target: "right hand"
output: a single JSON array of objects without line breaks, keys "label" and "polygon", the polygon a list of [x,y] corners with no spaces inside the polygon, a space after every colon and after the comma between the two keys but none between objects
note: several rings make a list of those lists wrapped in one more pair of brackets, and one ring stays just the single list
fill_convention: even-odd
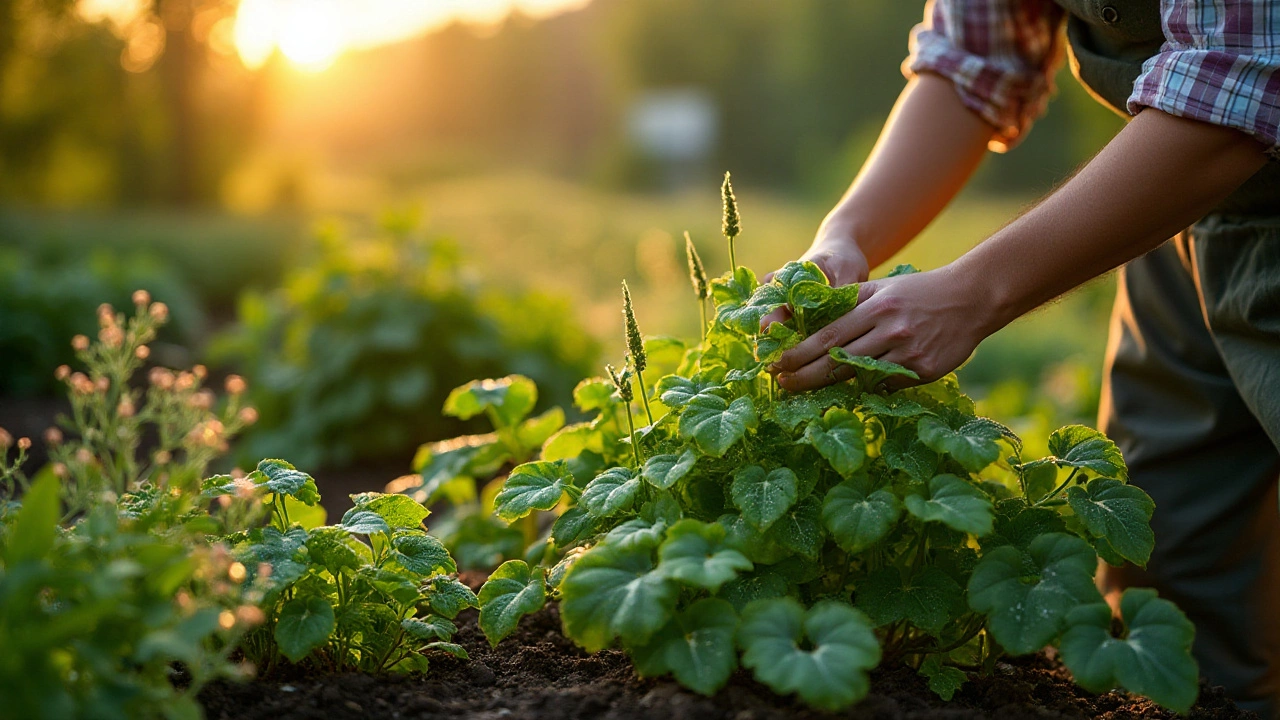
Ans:
[{"label": "right hand", "polygon": [[[870,271],[869,263],[858,245],[853,233],[848,227],[829,216],[820,227],[811,246],[798,260],[814,262],[824,273],[833,287],[837,287],[866,281]],[[761,322],[761,330],[766,329],[771,322],[783,322],[790,317],[790,309],[783,307],[764,317]],[[776,271],[766,274],[763,282],[768,282],[774,277]]]}]

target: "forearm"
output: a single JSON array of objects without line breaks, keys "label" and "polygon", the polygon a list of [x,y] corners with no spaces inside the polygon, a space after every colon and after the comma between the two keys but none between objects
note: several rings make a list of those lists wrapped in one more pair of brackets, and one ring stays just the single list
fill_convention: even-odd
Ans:
[{"label": "forearm", "polygon": [[994,129],[964,106],[948,80],[935,75],[923,74],[911,80],[899,98],[871,154],[847,192],[823,222],[823,233],[851,239],[856,242],[872,268],[886,261],[928,225],[964,185],[981,160]]},{"label": "forearm", "polygon": [[992,303],[991,332],[1046,302],[1150,250],[1200,218],[1267,162],[1262,145],[1240,132],[1145,109],[1081,171],[1040,204],[955,262],[950,268]]}]

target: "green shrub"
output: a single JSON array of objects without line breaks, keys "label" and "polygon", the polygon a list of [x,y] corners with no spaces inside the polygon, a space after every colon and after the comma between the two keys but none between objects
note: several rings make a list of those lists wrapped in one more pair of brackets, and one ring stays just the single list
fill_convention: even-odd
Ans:
[{"label": "green shrub", "polygon": [[520,372],[538,380],[551,401],[565,398],[597,354],[595,343],[574,323],[572,310],[565,302],[546,296],[509,290],[480,292],[468,281],[454,244],[442,239],[430,240],[394,227],[381,238],[353,242],[332,231],[322,234],[313,260],[289,273],[282,288],[270,294],[246,293],[241,301],[238,327],[214,343],[213,354],[217,361],[236,364],[249,379],[262,422],[248,440],[244,455],[258,457],[288,454],[304,464],[333,466],[396,453],[410,454],[417,439],[455,434],[467,426],[443,421],[423,409],[439,407],[449,389],[471,377]]},{"label": "green shrub", "polygon": [[[710,283],[717,310],[701,344],[686,348],[673,340],[652,338],[642,344],[632,314],[627,312],[628,365],[608,378],[583,381],[574,393],[578,408],[596,417],[562,429],[542,446],[541,458],[512,468],[493,498],[497,516],[512,523],[550,513],[540,568],[512,559],[481,590],[481,626],[493,643],[511,633],[519,616],[558,596],[565,633],[590,652],[621,644],[643,676],[670,674],[692,690],[713,694],[740,664],[764,684],[824,709],[844,708],[867,694],[867,672],[882,662],[910,664],[946,699],[973,673],[990,673],[1001,654],[1031,654],[1053,644],[1080,685],[1093,692],[1122,687],[1181,712],[1196,698],[1198,670],[1190,654],[1193,627],[1176,607],[1148,590],[1128,590],[1121,601],[1123,633],[1113,636],[1109,609],[1093,583],[1097,560],[1144,565],[1152,552],[1151,498],[1127,482],[1127,471],[1116,445],[1093,429],[1071,425],[1051,433],[1048,458],[1025,459],[1019,437],[999,423],[979,416],[954,377],[892,393],[884,388],[890,378],[915,375],[901,366],[833,349],[832,359],[855,368],[853,379],[802,395],[783,392],[764,369],[787,349],[856,306],[858,287],[833,288],[813,263],[790,263],[763,285],[743,266]],[[484,476],[486,455],[462,441],[453,453],[437,452],[421,471],[423,478]],[[509,400],[477,385],[460,389],[471,405],[490,403],[501,417]],[[794,317],[759,331],[761,318],[786,304]],[[726,233],[732,239],[740,225],[726,186]]]}]

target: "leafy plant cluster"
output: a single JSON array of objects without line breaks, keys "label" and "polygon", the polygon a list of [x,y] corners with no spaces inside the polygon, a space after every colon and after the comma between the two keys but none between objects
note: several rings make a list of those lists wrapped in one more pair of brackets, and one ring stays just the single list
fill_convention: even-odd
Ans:
[{"label": "leafy plant cluster", "polygon": [[[564,427],[544,443],[540,458],[512,468],[493,498],[497,516],[512,523],[553,516],[541,547],[498,568],[479,594],[481,626],[494,644],[512,632],[521,616],[557,597],[566,634],[590,652],[620,644],[643,676],[669,673],[688,688],[711,695],[742,665],[778,693],[795,693],[818,708],[843,708],[867,694],[867,672],[882,662],[909,663],[946,699],[974,673],[990,673],[1000,655],[1034,653],[1052,644],[1081,687],[1098,692],[1120,687],[1184,712],[1196,698],[1198,669],[1190,654],[1193,627],[1173,604],[1144,589],[1127,590],[1120,602],[1119,630],[1093,579],[1098,560],[1144,565],[1152,552],[1151,498],[1128,482],[1124,461],[1113,442],[1086,426],[1067,426],[1052,433],[1048,458],[1023,458],[1020,439],[1002,424],[979,416],[953,376],[891,393],[885,381],[915,377],[905,367],[832,349],[832,360],[854,368],[854,378],[817,391],[794,395],[779,389],[765,369],[790,347],[857,306],[858,286],[834,288],[812,263],[790,263],[763,285],[743,266],[709,282],[690,242],[690,268],[699,303],[714,300],[714,315],[698,345],[641,336],[628,297],[624,307],[629,353],[625,367],[577,386],[574,402],[594,419]],[[421,473],[428,478],[472,478],[497,470],[481,441],[471,437],[433,452]],[[502,418],[527,392],[521,379],[508,378],[461,387],[454,401]],[[725,228],[731,251],[741,221],[726,177]],[[761,318],[786,306],[792,317],[761,330]]]},{"label": "leafy plant cluster", "polygon": [[478,606],[475,594],[452,575],[457,567],[442,543],[421,527],[429,510],[406,495],[367,493],[351,496],[355,504],[336,525],[324,525],[325,515],[314,479],[282,460],[264,460],[247,476],[218,475],[203,481],[205,498],[265,496],[270,520],[266,526],[224,536],[234,556],[246,569],[247,579],[262,588],[263,622],[248,633],[240,647],[245,657],[267,673],[285,660],[326,671],[425,671],[429,665],[423,651],[435,650],[466,658],[466,650],[450,641],[457,628],[451,621],[464,608]]},{"label": "leafy plant cluster", "polygon": [[383,236],[354,241],[332,228],[321,235],[312,260],[290,269],[281,287],[269,293],[245,292],[240,301],[238,327],[214,341],[211,351],[215,361],[235,366],[249,379],[262,422],[245,441],[243,456],[252,458],[288,456],[305,466],[338,466],[360,459],[412,453],[415,437],[446,437],[467,427],[420,411],[423,406],[439,407],[450,389],[473,377],[521,373],[536,379],[552,398],[568,398],[574,383],[588,371],[597,354],[596,344],[572,319],[572,313],[559,298],[507,289],[482,293],[471,281],[454,242],[423,237],[401,222],[387,225]]}]

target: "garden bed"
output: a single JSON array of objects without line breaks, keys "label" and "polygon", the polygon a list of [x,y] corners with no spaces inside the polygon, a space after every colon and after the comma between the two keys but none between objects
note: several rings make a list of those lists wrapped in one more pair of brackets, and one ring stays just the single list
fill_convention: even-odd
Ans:
[{"label": "garden bed", "polygon": [[[477,625],[477,611],[468,610],[458,617],[459,632],[454,639],[471,654],[471,663],[440,653],[431,654],[431,669],[426,676],[375,676],[352,674],[326,677],[308,673],[241,684],[221,682],[206,688],[200,696],[209,720],[400,720],[436,718],[522,718],[580,720],[603,718],[618,720],[799,720],[834,716],[810,709],[794,698],[779,697],[741,669],[716,696],[707,698],[680,687],[673,679],[637,679],[625,654],[615,649],[587,655],[561,634],[558,608],[553,604],[526,618],[516,634],[492,650]],[[924,680],[907,667],[883,667],[873,672],[869,697],[838,716],[871,720],[942,720],[1096,718],[1110,720],[1178,718],[1176,714],[1141,698],[1116,692],[1093,696],[1076,686],[1062,667],[1040,655],[998,664],[995,675],[967,682],[948,704],[929,691]],[[1239,710],[1218,689],[1202,686],[1200,700],[1187,717],[1196,720],[1244,720],[1257,717]]]}]

